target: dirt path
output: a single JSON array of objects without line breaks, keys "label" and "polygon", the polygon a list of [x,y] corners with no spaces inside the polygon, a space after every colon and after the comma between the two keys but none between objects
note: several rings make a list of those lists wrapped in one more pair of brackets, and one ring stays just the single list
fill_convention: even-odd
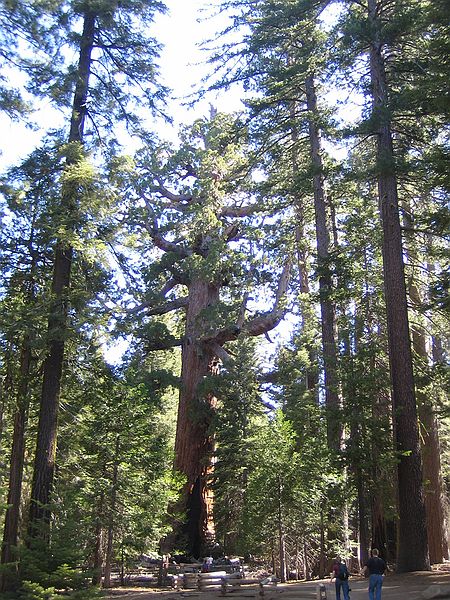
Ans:
[{"label": "dirt path", "polygon": [[[382,600],[423,600],[422,592],[432,585],[443,584],[450,586],[450,572],[419,572],[400,575],[389,575],[384,579]],[[226,595],[231,600],[242,600],[248,598],[260,600],[317,600],[317,581],[312,582],[280,584],[275,588],[267,588],[262,599],[257,588],[250,588],[240,591],[231,592]],[[105,597],[109,600],[180,600],[190,598],[200,600],[217,600],[222,597],[219,590],[200,592],[192,590],[166,590],[125,588],[110,591]],[[367,590],[368,580],[353,576],[350,581],[351,593],[351,600],[368,600]],[[328,600],[335,600],[335,593],[334,584],[324,580]],[[446,597],[450,600],[450,595]]]}]

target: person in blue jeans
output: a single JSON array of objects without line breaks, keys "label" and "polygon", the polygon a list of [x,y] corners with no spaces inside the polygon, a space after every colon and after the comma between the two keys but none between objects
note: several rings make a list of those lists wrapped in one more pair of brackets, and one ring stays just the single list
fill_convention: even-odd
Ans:
[{"label": "person in blue jeans", "polygon": [[334,560],[333,566],[332,579],[334,578],[335,580],[336,600],[341,600],[341,589],[343,593],[343,600],[350,600],[349,593],[350,589],[349,588],[348,580],[349,574],[346,564],[339,559],[339,557]]},{"label": "person in blue jeans", "polygon": [[380,558],[378,549],[374,548],[371,553],[372,555],[367,562],[365,566],[369,574],[369,586],[368,590],[369,596],[369,600],[381,600],[382,586],[384,573],[386,569],[386,564],[384,560]]}]

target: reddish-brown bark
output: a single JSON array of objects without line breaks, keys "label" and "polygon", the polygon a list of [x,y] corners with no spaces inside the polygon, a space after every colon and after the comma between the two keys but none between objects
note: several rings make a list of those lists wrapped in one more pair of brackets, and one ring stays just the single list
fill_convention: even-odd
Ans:
[{"label": "reddish-brown bark", "polygon": [[430,569],[429,564],[425,510],[422,482],[422,466],[419,441],[417,414],[411,351],[404,271],[402,239],[399,215],[398,196],[392,134],[388,108],[388,90],[383,55],[383,42],[379,37],[378,4],[376,0],[368,0],[368,16],[374,38],[370,45],[370,70],[372,89],[372,103],[374,120],[377,124],[377,170],[379,202],[383,233],[382,248],[391,381],[394,416],[394,436],[399,458],[398,469],[399,518],[397,568],[400,572]]},{"label": "reddish-brown bark", "polygon": [[201,313],[217,303],[219,292],[218,286],[196,278],[191,284],[189,290],[189,303],[186,314],[186,332],[182,347],[182,360],[181,385],[177,423],[175,450],[175,468],[187,477],[180,506],[187,511],[185,524],[182,531],[186,539],[186,551],[194,556],[200,556],[204,544],[208,537],[208,529],[211,524],[208,518],[207,487],[208,470],[213,449],[213,438],[210,430],[210,420],[216,401],[212,394],[203,392],[201,384],[213,368],[213,355],[210,348],[199,341],[205,330],[204,320]]}]

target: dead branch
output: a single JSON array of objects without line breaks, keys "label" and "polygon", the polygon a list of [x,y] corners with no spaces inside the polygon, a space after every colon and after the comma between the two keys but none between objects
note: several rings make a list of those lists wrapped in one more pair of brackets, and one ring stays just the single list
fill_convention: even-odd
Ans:
[{"label": "dead branch", "polygon": [[189,302],[189,298],[190,297],[186,296],[155,306],[152,305],[152,303],[145,303],[137,307],[132,310],[133,314],[134,313],[140,312],[148,308],[150,309],[145,311],[145,314],[150,316],[167,314],[167,313],[187,306]]},{"label": "dead branch", "polygon": [[240,207],[236,206],[223,207],[218,215],[221,217],[244,217],[252,215],[257,212],[263,211],[263,205],[258,203],[258,204],[249,205]]},{"label": "dead branch", "polygon": [[242,332],[251,336],[257,336],[266,333],[278,325],[284,316],[286,309],[283,299],[286,294],[289,282],[292,262],[290,257],[284,267],[279,281],[273,309],[251,320],[239,325],[243,321],[242,314],[242,307],[238,323],[232,325],[217,332],[212,336],[199,340],[202,344],[223,346],[226,342],[236,340]]}]

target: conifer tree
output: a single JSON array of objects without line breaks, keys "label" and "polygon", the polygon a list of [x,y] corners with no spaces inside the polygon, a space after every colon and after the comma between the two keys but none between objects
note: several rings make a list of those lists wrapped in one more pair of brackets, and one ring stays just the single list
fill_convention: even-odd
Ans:
[{"label": "conifer tree", "polygon": [[[289,253],[282,258],[278,252],[272,258],[271,245],[260,247],[263,224],[268,231],[273,231],[273,224],[264,224],[264,217],[271,209],[250,196],[251,182],[245,140],[241,139],[232,117],[214,113],[211,119],[198,120],[185,134],[182,146],[173,154],[165,146],[143,151],[136,169],[138,177],[134,192],[145,206],[134,205],[133,213],[146,244],[141,252],[143,256],[149,252],[148,245],[162,251],[161,258],[143,272],[148,287],[142,300],[131,311],[146,321],[151,317],[184,310],[181,338],[177,337],[162,321],[149,322],[147,347],[148,351],[181,346],[182,359],[179,406],[175,447],[175,468],[187,478],[177,512],[186,515],[186,522],[177,524],[173,537],[166,542],[171,547],[183,548],[193,556],[200,556],[213,533],[207,483],[210,476],[210,459],[213,449],[211,422],[217,401],[214,388],[207,383],[217,372],[219,361],[226,362],[231,358],[223,346],[241,336],[258,336],[274,328],[284,316],[290,265]],[[263,311],[247,306],[254,282],[268,295],[271,309]],[[273,265],[270,271],[264,261]]]},{"label": "conifer tree", "polygon": [[[35,151],[20,167],[13,168],[4,178],[2,189],[6,204],[7,216],[4,226],[1,263],[4,274],[2,334],[17,347],[15,354],[4,360],[17,362],[17,379],[11,389],[15,391],[14,410],[14,423],[9,471],[8,502],[5,518],[1,560],[2,564],[13,562],[15,557],[13,549],[18,545],[22,482],[24,464],[27,417],[31,398],[35,391],[38,370],[40,366],[37,356],[42,346],[38,341],[43,335],[43,314],[40,308],[48,281],[46,265],[50,258],[50,242],[52,234],[47,221],[57,194],[55,180],[60,168],[52,155],[52,149],[45,147]],[[5,572],[1,585],[7,587],[7,573]]]},{"label": "conifer tree", "polygon": [[[422,28],[421,21],[422,3],[388,3],[369,0],[365,6],[348,2],[349,11],[340,24],[343,34],[343,63],[354,65],[364,57],[365,61],[358,63],[368,65],[368,77],[363,76],[361,82],[368,101],[368,116],[359,132],[374,136],[376,146],[374,161],[383,234],[383,264],[389,350],[395,427],[394,432],[396,447],[399,457],[398,471],[399,515],[399,540],[397,569],[401,571],[429,568],[422,480],[422,470],[417,423],[417,412],[409,327],[399,200],[411,159],[415,152],[432,140],[435,131],[425,112],[421,114],[411,101],[415,95],[411,94],[418,71],[409,60],[414,54],[420,55]],[[418,116],[424,117],[431,127],[418,134],[415,125]]]},{"label": "conifer tree", "polygon": [[[62,178],[60,212],[63,217],[61,231],[56,241],[53,267],[52,296],[48,320],[48,350],[44,364],[39,427],[30,508],[29,533],[31,539],[37,537],[48,538],[49,530],[51,493],[55,466],[58,402],[60,392],[70,285],[74,246],[72,239],[81,217],[83,186],[88,186],[90,174],[84,163],[84,150],[87,120],[91,119],[97,129],[106,126],[106,130],[117,117],[133,123],[136,118],[132,110],[132,103],[137,100],[119,84],[117,74],[123,76],[130,88],[138,82],[142,104],[155,106],[150,87],[154,84],[153,58],[156,53],[151,41],[143,32],[143,28],[152,20],[155,11],[163,9],[160,3],[131,2],[125,7],[89,2],[67,6],[72,21],[82,20],[82,32],[77,38],[79,53],[76,68],[65,81],[73,91],[66,157],[66,169]],[[41,90],[42,95],[50,93],[63,105],[68,105],[64,90],[59,86],[63,80],[57,73],[46,81]],[[99,49],[100,57],[93,61],[94,50]],[[97,78],[96,84],[92,85],[91,78]],[[127,52],[133,50],[132,56]]]}]

